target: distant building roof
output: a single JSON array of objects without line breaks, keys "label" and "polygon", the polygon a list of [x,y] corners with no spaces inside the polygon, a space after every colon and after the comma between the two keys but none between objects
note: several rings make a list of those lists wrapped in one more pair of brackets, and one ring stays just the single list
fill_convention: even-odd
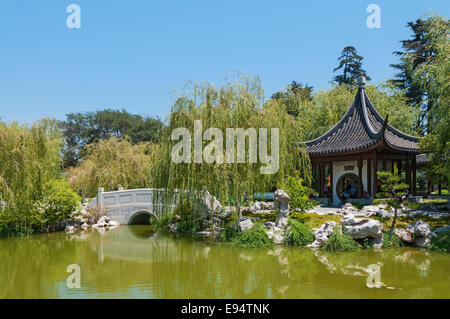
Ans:
[{"label": "distant building roof", "polygon": [[429,160],[426,154],[423,153],[421,154],[416,155],[416,164],[418,165],[422,165],[428,163]]},{"label": "distant building roof", "polygon": [[364,89],[365,83],[365,78],[360,78],[358,81],[359,88],[354,100],[350,107],[338,123],[326,133],[316,139],[305,142],[309,154],[314,155],[356,151],[365,149],[383,141],[386,146],[396,151],[407,153],[419,153],[418,138],[404,133],[391,126],[388,122],[388,115],[384,120],[371,103]]}]

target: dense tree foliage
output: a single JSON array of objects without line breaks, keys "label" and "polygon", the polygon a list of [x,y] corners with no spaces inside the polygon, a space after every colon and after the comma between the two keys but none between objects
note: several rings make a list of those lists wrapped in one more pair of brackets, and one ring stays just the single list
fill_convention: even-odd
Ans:
[{"label": "dense tree foliage", "polygon": [[120,185],[127,189],[152,187],[152,166],[157,160],[158,145],[147,142],[132,145],[129,139],[116,137],[112,137],[107,140],[100,140],[93,144],[86,145],[86,154],[82,161],[79,165],[68,170],[68,176],[70,184],[74,189],[85,197],[92,197],[96,195],[98,187],[103,187],[107,191],[112,191],[117,190]]},{"label": "dense tree foliage", "polygon": [[450,180],[450,166],[448,162],[450,157],[450,90],[449,86],[450,72],[450,53],[449,30],[449,19],[440,16],[427,19],[425,24],[428,31],[427,39],[428,43],[428,47],[436,51],[432,58],[421,64],[412,74],[414,84],[420,86],[427,92],[428,98],[432,99],[432,108],[428,111],[427,122],[428,127],[426,136],[422,139],[421,144],[422,151],[426,152],[430,161],[427,167],[427,177],[435,183],[444,184],[448,184]]},{"label": "dense tree foliage", "polygon": [[66,120],[59,123],[63,133],[66,143],[64,150],[64,161],[65,167],[76,166],[80,160],[86,153],[86,145],[91,144],[99,140],[107,139],[111,136],[118,137],[128,136],[132,144],[143,142],[149,142],[156,143],[159,141],[163,124],[158,118],[146,117],[139,115],[131,114],[124,110],[117,110],[107,109],[101,111],[78,113],[69,113]]},{"label": "dense tree foliage", "polygon": [[[168,129],[161,142],[162,154],[158,162],[159,167],[155,176],[155,185],[169,189],[201,190],[204,186],[223,202],[232,202],[238,204],[247,198],[251,199],[256,191],[269,191],[281,184],[287,176],[302,176],[307,186],[311,181],[309,158],[297,142],[300,138],[297,122],[275,99],[264,104],[262,88],[258,78],[247,78],[241,77],[238,81],[229,83],[219,89],[207,83],[193,84],[173,105],[168,123]],[[194,148],[188,151],[191,153],[190,162],[177,164],[172,161],[172,147],[179,142],[171,140],[171,132],[177,128],[186,128],[193,134],[194,120],[201,120],[204,131],[208,128],[216,128],[223,133],[223,147],[222,154],[215,153],[225,159],[225,136],[227,128],[240,128],[244,129],[253,128],[257,131],[261,128],[266,128],[268,136],[267,149],[270,155],[272,150],[271,139],[271,128],[279,128],[279,169],[273,174],[261,174],[261,168],[267,165],[258,160],[257,163],[249,163],[249,144],[245,142],[245,163],[227,163],[224,159],[223,163],[194,163],[195,153]],[[210,140],[202,140],[202,148],[209,144]],[[258,151],[262,145],[258,144]]]},{"label": "dense tree foliage", "polygon": [[339,64],[333,71],[335,72],[341,70],[342,74],[336,75],[333,79],[334,82],[338,84],[355,85],[359,76],[365,76],[370,81],[370,77],[367,76],[367,72],[362,68],[362,63],[363,57],[357,54],[357,50],[352,46],[348,46],[343,49],[340,57],[338,58]]},{"label": "dense tree foliage", "polygon": [[19,225],[22,230],[37,226],[40,221],[39,213],[36,209],[36,205],[44,196],[45,185],[51,181],[61,178],[62,168],[61,149],[63,142],[57,122],[48,120],[43,120],[35,123],[30,127],[14,123],[8,124],[0,121],[0,201],[4,202],[5,207],[0,212],[0,223]]},{"label": "dense tree foliage", "polygon": [[401,41],[403,51],[397,51],[393,53],[400,57],[400,62],[396,64],[391,64],[392,67],[399,71],[391,82],[403,92],[408,99],[409,104],[420,110],[420,115],[417,120],[418,131],[422,136],[428,131],[428,116],[432,109],[435,101],[439,97],[422,81],[417,81],[418,70],[432,62],[435,58],[438,50],[434,38],[438,35],[443,36],[448,35],[449,25],[448,19],[437,16],[431,16],[426,19],[418,19],[414,22],[408,22],[407,26],[410,28],[412,33],[410,38]]}]

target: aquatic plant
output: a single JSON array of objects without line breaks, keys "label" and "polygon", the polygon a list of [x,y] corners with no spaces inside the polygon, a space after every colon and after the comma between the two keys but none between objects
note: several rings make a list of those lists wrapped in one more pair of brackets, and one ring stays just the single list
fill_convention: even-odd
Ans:
[{"label": "aquatic plant", "polygon": [[314,236],[312,228],[299,222],[295,220],[289,219],[289,226],[290,226],[286,232],[285,237],[285,242],[290,245],[305,246],[312,243],[314,240]]}]

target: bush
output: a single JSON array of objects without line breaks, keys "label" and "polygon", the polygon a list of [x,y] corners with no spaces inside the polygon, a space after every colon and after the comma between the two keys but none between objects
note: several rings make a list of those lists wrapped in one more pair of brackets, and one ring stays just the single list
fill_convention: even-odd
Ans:
[{"label": "bush", "polygon": [[437,198],[435,199],[424,199],[422,202],[422,204],[427,204],[440,205],[444,205],[448,204],[448,200],[446,199]]},{"label": "bush", "polygon": [[37,208],[42,224],[51,225],[55,225],[59,221],[71,218],[71,213],[77,211],[80,207],[81,198],[70,188],[68,183],[64,180],[52,180],[43,185],[41,200],[37,202]]},{"label": "bush", "polygon": [[284,189],[291,199],[290,202],[290,207],[293,209],[299,209],[304,212],[314,207],[319,204],[318,202],[313,200],[309,198],[310,194],[314,193],[314,190],[309,187],[304,185],[301,178],[288,177],[287,181],[280,188]]},{"label": "bush", "polygon": [[290,227],[287,231],[285,238],[285,242],[290,245],[305,246],[312,243],[314,239],[313,229],[312,228],[297,221],[293,220],[289,220]]},{"label": "bush", "polygon": [[271,247],[274,245],[273,241],[269,238],[263,225],[258,223],[256,223],[253,228],[241,233],[236,234],[232,241],[233,245],[240,247],[249,248],[266,248]]},{"label": "bush", "polygon": [[392,231],[388,230],[384,230],[386,231],[383,231],[383,240],[382,247],[385,248],[391,248],[403,246],[402,240]]},{"label": "bush", "polygon": [[422,204],[414,202],[406,201],[405,200],[404,205],[407,207],[411,209],[416,210],[420,209],[421,205]]},{"label": "bush", "polygon": [[180,216],[180,220],[178,224],[177,231],[181,233],[189,233],[193,234],[201,230],[201,224],[198,216],[193,213],[192,204],[190,199],[188,196],[184,196],[179,199],[178,203],[174,210],[174,215]]},{"label": "bush", "polygon": [[338,230],[335,229],[333,233],[329,236],[328,240],[320,247],[325,250],[342,251],[355,251],[360,249],[361,247],[357,242],[352,239],[349,235],[343,234]]},{"label": "bush", "polygon": [[443,232],[438,232],[436,233],[436,237],[433,238],[430,245],[430,249],[432,250],[444,252],[449,252],[450,250],[450,231],[445,231],[447,232],[441,231]]}]

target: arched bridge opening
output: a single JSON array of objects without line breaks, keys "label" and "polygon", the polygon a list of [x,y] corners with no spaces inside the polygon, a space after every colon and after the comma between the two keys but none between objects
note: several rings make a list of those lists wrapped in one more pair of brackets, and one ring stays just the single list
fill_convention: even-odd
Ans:
[{"label": "arched bridge opening", "polygon": [[139,211],[137,212],[131,216],[128,222],[129,225],[150,225],[154,223],[157,219],[156,215],[154,213],[146,211]]}]

